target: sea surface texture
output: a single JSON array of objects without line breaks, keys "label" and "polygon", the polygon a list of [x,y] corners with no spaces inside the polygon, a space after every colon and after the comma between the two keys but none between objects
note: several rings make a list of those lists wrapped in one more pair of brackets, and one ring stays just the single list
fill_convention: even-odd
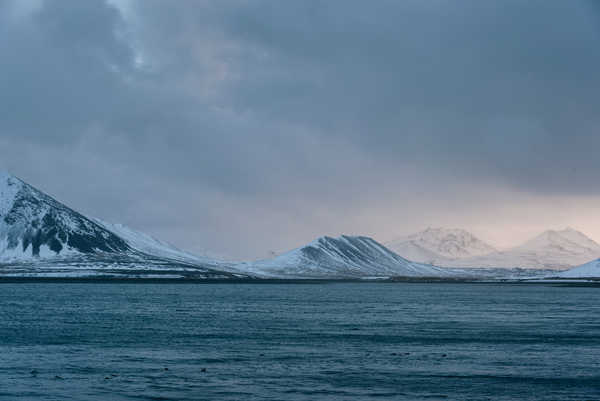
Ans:
[{"label": "sea surface texture", "polygon": [[0,400],[467,400],[600,400],[600,288],[545,285],[386,283],[266,284],[5,283],[0,284]]}]

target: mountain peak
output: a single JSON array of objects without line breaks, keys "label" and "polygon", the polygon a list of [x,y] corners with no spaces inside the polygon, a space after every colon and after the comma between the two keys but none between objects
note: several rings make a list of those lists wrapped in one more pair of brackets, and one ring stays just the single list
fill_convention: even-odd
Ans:
[{"label": "mountain peak", "polygon": [[436,228],[428,227],[427,229],[395,240],[385,244],[399,254],[406,258],[420,262],[438,264],[450,260],[470,257],[488,254],[496,251],[492,246],[482,241],[466,230],[458,228]]},{"label": "mountain peak", "polygon": [[24,183],[23,181],[14,175],[7,171],[0,171],[0,188],[13,185],[23,185]]},{"label": "mountain peak", "polygon": [[18,193],[21,189],[23,185],[22,181],[18,179],[12,175],[6,172],[0,172],[0,217],[8,213],[8,212],[14,203],[14,201]]},{"label": "mountain peak", "polygon": [[529,246],[537,244],[545,246],[548,242],[553,243],[571,243],[586,247],[600,248],[598,244],[580,231],[577,230],[570,227],[559,230],[547,230],[535,237],[531,239],[524,244]]},{"label": "mountain peak", "polygon": [[87,218],[19,179],[8,173],[1,173],[0,178],[0,260],[18,260],[22,259],[71,254],[81,254],[101,252],[120,252],[129,250],[127,243],[114,234]]},{"label": "mountain peak", "polygon": [[240,269],[262,275],[274,277],[349,277],[372,276],[441,276],[449,274],[447,271],[431,266],[410,262],[369,237],[342,235],[338,237],[323,236],[318,238],[306,245],[285,253],[274,258],[240,265]]},{"label": "mountain peak", "polygon": [[305,246],[311,246],[320,244],[337,243],[351,241],[355,239],[358,240],[372,240],[371,238],[363,236],[339,235],[341,236],[335,237],[325,235],[317,238]]},{"label": "mountain peak", "polygon": [[560,235],[574,233],[581,233],[581,232],[571,227],[566,227],[562,229],[549,229],[544,231],[537,236],[550,235]]},{"label": "mountain peak", "polygon": [[2,181],[8,178],[14,177],[11,173],[6,170],[0,170],[0,181]]}]

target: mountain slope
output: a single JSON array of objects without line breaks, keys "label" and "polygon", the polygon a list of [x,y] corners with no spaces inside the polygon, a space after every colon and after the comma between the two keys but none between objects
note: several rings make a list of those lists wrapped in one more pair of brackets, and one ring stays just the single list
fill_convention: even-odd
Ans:
[{"label": "mountain slope", "polygon": [[442,265],[452,260],[488,254],[496,251],[496,249],[464,230],[459,229],[433,228],[429,228],[423,231],[388,242],[386,246],[395,252],[410,260],[431,264]]},{"label": "mountain slope", "polygon": [[600,278],[600,259],[597,259],[565,271],[559,273],[554,276],[564,278]]},{"label": "mountain slope", "polygon": [[133,249],[146,254],[170,259],[180,261],[194,263],[215,263],[215,261],[207,257],[198,256],[179,249],[172,245],[157,239],[147,234],[135,230],[121,224],[110,223],[94,218],[93,221],[113,233],[117,235],[122,239]]},{"label": "mountain slope", "polygon": [[0,276],[92,276],[103,275],[140,277],[149,275],[203,278],[229,278],[246,276],[239,273],[229,264],[193,256],[145,235],[118,225],[112,225],[84,216],[10,174],[0,172]]},{"label": "mountain slope", "polygon": [[508,250],[495,252],[488,255],[451,261],[445,264],[452,267],[498,267],[509,268],[516,267],[542,269],[564,269],[575,266],[600,257],[600,245],[595,242],[580,232],[571,228],[567,228],[563,230],[548,230],[521,245]]},{"label": "mountain slope", "polygon": [[293,250],[272,259],[240,264],[236,266],[239,270],[263,276],[274,277],[303,278],[344,278],[378,276],[417,276],[421,277],[432,276],[438,277],[451,276],[457,273],[444,269],[408,261],[370,238],[365,237],[342,236],[338,238],[321,237],[307,245]]}]

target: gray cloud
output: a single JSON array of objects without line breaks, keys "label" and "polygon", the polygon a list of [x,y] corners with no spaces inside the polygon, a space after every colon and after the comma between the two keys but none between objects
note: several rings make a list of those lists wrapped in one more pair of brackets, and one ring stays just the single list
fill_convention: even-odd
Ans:
[{"label": "gray cloud", "polygon": [[485,233],[495,220],[483,218],[494,208],[545,203],[533,226],[547,223],[560,205],[548,200],[566,196],[599,196],[594,181],[600,171],[599,130],[600,11],[594,1],[515,1],[494,2],[350,1],[188,1],[168,2],[148,0],[77,1],[55,0],[20,2],[4,0],[0,2],[0,153],[6,168],[86,212],[131,225],[191,249],[206,249],[238,257],[263,255],[269,249],[282,250],[324,233],[355,232],[385,236],[430,224],[478,224]]}]

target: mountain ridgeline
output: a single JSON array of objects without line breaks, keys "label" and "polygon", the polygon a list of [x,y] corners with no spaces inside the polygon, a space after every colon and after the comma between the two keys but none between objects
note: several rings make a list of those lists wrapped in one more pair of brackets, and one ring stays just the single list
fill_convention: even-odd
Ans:
[{"label": "mountain ridgeline", "polygon": [[343,236],[335,238],[325,236],[317,239],[309,244],[288,252],[272,259],[240,264],[238,269],[263,276],[328,278],[345,277],[386,276],[431,276],[440,277],[453,276],[455,272],[433,266],[412,262],[395,253],[371,238],[360,236]]},{"label": "mountain ridgeline", "polygon": [[408,259],[423,263],[427,263],[439,266],[459,268],[516,268],[561,270],[580,265],[589,261],[600,257],[600,245],[582,233],[571,228],[567,228],[560,230],[548,230],[518,246],[503,250],[497,250],[466,231],[460,229],[431,228],[420,232],[385,244],[391,249]]}]

